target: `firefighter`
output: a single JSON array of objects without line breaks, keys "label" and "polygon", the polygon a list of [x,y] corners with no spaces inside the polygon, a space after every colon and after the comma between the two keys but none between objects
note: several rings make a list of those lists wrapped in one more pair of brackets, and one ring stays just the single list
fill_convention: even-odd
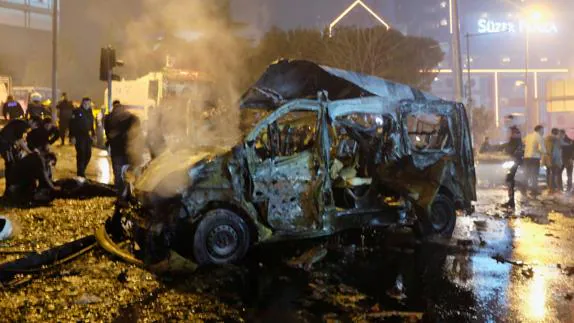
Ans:
[{"label": "firefighter", "polygon": [[512,124],[514,116],[510,115],[506,117],[509,124],[509,128],[510,132],[509,136],[509,140],[504,146],[506,153],[513,158],[513,165],[509,170],[506,177],[506,181],[508,188],[508,196],[509,200],[501,206],[512,209],[516,208],[515,207],[515,178],[518,168],[522,165],[524,158],[524,145],[522,141],[522,135],[520,129],[516,125]]},{"label": "firefighter", "polygon": [[64,145],[66,136],[68,132],[68,129],[73,112],[74,106],[72,102],[68,100],[67,93],[64,92],[61,99],[58,104],[57,107],[59,122],[59,129],[61,141],[61,144]]},{"label": "firefighter", "polygon": [[39,93],[35,92],[36,93],[31,94],[30,99],[31,97],[31,103],[29,103],[27,109],[26,114],[26,118],[29,119],[32,117],[36,117],[45,118],[43,117],[47,115],[47,112],[42,103],[42,97]]},{"label": "firefighter", "polygon": [[85,172],[91,158],[93,138],[95,137],[94,121],[93,113],[91,107],[91,99],[87,97],[82,99],[80,108],[73,111],[69,126],[71,142],[75,145],[76,152],[77,172],[77,176],[81,178],[85,178]]},{"label": "firefighter", "polygon": [[122,177],[122,170],[125,166],[134,165],[141,161],[135,158],[135,154],[129,154],[129,145],[135,144],[138,139],[138,135],[140,127],[140,123],[137,117],[122,106],[119,100],[113,102],[113,111],[104,118],[104,128],[111,157],[114,176],[114,183],[119,197],[123,194],[125,187]]},{"label": "firefighter", "polygon": [[8,122],[0,131],[0,153],[5,162],[5,173],[6,187],[4,195],[7,196],[9,187],[13,181],[11,174],[12,174],[12,169],[16,162],[21,159],[20,157],[22,151],[29,151],[24,140],[24,136],[30,128],[27,121],[20,119],[15,119]]},{"label": "firefighter", "polygon": [[6,120],[12,120],[16,119],[23,118],[25,113],[22,107],[19,102],[15,101],[12,95],[11,95],[7,97],[7,101],[4,103],[3,108],[3,115]]}]

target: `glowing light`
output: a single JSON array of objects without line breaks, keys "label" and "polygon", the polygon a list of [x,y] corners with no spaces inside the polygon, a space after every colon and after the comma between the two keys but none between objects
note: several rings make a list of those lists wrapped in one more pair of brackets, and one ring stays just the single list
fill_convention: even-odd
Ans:
[{"label": "glowing light", "polygon": [[97,181],[101,183],[105,183],[107,184],[111,183],[111,169],[110,164],[108,159],[106,158],[100,157],[102,158],[98,158],[97,165]]},{"label": "glowing light", "polygon": [[543,57],[539,60],[542,62],[547,62],[548,60],[548,58],[547,57]]},{"label": "glowing light", "polygon": [[532,279],[530,286],[528,297],[528,302],[529,318],[542,321],[545,316],[546,300],[546,280],[542,272],[536,270]]},{"label": "glowing light", "polygon": [[[471,69],[471,74],[474,73],[525,73],[525,69]],[[569,73],[569,69],[530,69],[529,67],[528,72],[547,73]],[[440,74],[448,73],[452,73],[452,69],[433,69],[429,71],[420,70],[421,73],[427,73],[425,72],[436,73],[442,73]]]},{"label": "glowing light", "polygon": [[449,0],[449,20],[450,34],[453,34],[453,15],[452,0]]},{"label": "glowing light", "polygon": [[357,0],[348,7],[336,18],[330,23],[329,28],[329,34],[331,37],[332,33],[332,29],[350,12],[356,7],[360,5],[361,6],[372,16],[389,30],[390,29],[390,25],[386,22],[361,0]]},{"label": "glowing light", "polygon": [[496,126],[498,129],[499,125],[499,95],[498,76],[498,72],[496,72],[494,73],[495,101],[495,120]]},{"label": "glowing light", "polygon": [[504,57],[503,59],[502,57],[502,62],[507,63],[508,63],[512,60],[508,57]]}]

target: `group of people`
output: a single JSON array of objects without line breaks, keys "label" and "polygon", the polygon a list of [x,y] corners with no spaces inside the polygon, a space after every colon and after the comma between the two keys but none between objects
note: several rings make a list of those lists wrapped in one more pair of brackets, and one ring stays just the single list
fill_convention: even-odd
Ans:
[{"label": "group of people", "polygon": [[[574,141],[568,137],[564,129],[552,128],[549,134],[545,137],[545,128],[541,125],[537,125],[532,132],[523,139],[520,129],[515,125],[510,125],[510,134],[508,142],[504,146],[505,150],[513,159],[513,165],[508,172],[506,181],[508,185],[509,193],[509,201],[503,205],[514,209],[515,205],[514,191],[515,189],[515,177],[519,167],[524,167],[526,178],[526,183],[532,194],[536,195],[540,193],[538,187],[538,183],[541,165],[546,168],[546,179],[549,195],[565,191],[572,192],[572,178],[574,151]],[[567,182],[565,188],[562,180],[564,171],[566,171],[567,177]],[[508,115],[507,122],[512,123],[513,117]]]},{"label": "group of people", "polygon": [[[77,174],[80,180],[86,179],[86,170],[91,158],[92,148],[97,134],[91,100],[87,97],[82,99],[80,106],[76,108],[65,93],[57,106],[59,121],[59,128],[52,122],[51,113],[41,106],[42,111],[34,105],[35,100],[29,105],[25,113],[19,103],[10,96],[3,107],[3,113],[8,122],[0,131],[0,153],[5,162],[5,172],[6,186],[4,197],[13,200],[22,201],[44,201],[51,200],[53,193],[59,190],[52,180],[52,170],[56,163],[56,156],[49,147],[60,139],[63,146],[65,144],[66,134],[69,134],[69,142],[75,146]],[[128,150],[131,135],[138,132],[139,122],[138,118],[125,109],[119,101],[114,101],[112,112],[103,118],[102,122],[107,140],[106,145],[109,149],[111,156],[116,188],[121,195],[125,188],[121,174],[122,170],[127,164],[134,163]]]}]

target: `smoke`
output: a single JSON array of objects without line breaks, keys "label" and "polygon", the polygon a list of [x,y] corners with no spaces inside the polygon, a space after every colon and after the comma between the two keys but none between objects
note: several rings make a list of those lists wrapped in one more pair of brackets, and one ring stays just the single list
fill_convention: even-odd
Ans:
[{"label": "smoke", "polygon": [[[140,14],[136,19],[127,22],[123,36],[124,44],[118,55],[126,61],[126,67],[140,75],[161,70],[165,65],[169,56],[174,68],[198,72],[201,87],[184,95],[177,94],[169,98],[164,98],[149,124],[155,132],[160,127],[169,147],[173,150],[183,145],[188,147],[230,145],[238,138],[238,114],[237,102],[241,93],[237,86],[242,73],[243,59],[243,44],[230,22],[228,9],[226,1],[176,0],[159,1],[155,0],[143,0]],[[216,111],[216,116],[206,120],[206,116]]]},{"label": "smoke", "polygon": [[[239,30],[230,23],[227,3],[220,1],[188,0],[144,0],[138,17],[126,23],[122,37],[123,43],[117,51],[117,56],[125,60],[126,66],[117,71],[123,73],[129,70],[140,76],[153,72],[161,71],[169,57],[175,69],[198,72],[198,82],[201,86],[185,94],[179,93],[168,96],[164,95],[157,108],[150,109],[147,125],[144,125],[148,141],[158,142],[157,137],[161,136],[169,151],[177,151],[183,148],[201,149],[202,146],[231,146],[240,139],[238,101],[242,91],[237,88],[243,73],[245,44],[238,35]],[[129,149],[133,160],[138,160],[144,150],[141,136],[132,136]],[[181,169],[181,159],[174,158],[169,161],[174,165],[162,165],[164,169]],[[152,182],[162,182],[166,178],[158,178],[166,175],[163,171],[146,176],[159,177]],[[177,190],[177,187],[163,187],[165,195]],[[174,182],[171,186],[179,185]]]}]

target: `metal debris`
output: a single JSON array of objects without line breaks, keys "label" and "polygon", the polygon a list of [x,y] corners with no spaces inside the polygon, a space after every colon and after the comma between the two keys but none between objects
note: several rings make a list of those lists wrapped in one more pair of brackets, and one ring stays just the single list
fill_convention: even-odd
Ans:
[{"label": "metal debris", "polygon": [[308,250],[299,256],[293,258],[287,261],[287,265],[297,268],[301,268],[305,270],[310,270],[312,266],[320,261],[327,255],[328,251],[324,245],[320,245],[312,248]]}]

